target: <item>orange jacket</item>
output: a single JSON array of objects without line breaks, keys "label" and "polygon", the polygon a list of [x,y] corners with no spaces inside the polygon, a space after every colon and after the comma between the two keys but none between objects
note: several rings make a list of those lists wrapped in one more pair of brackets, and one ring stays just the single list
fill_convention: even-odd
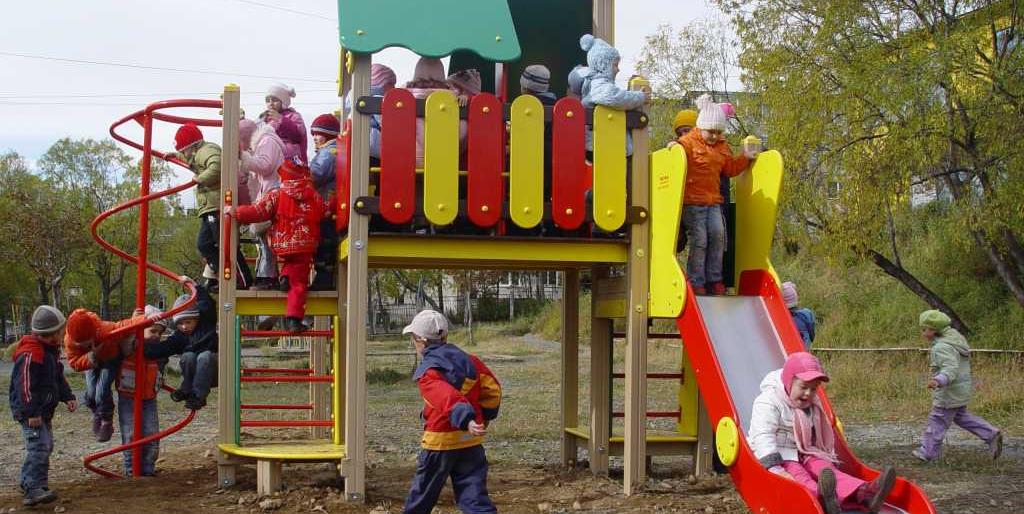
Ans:
[{"label": "orange jacket", "polygon": [[749,167],[750,161],[743,155],[733,156],[731,147],[723,139],[713,145],[709,145],[703,140],[700,129],[694,129],[678,139],[685,151],[687,159],[687,170],[683,201],[684,205],[699,205],[704,206],[722,204],[724,200],[720,193],[720,174],[731,178],[739,175]]},{"label": "orange jacket", "polygon": [[[81,372],[94,368],[99,363],[103,363],[118,358],[120,351],[119,343],[122,338],[115,340],[110,338],[109,334],[115,330],[133,323],[134,318],[130,318],[115,322],[103,321],[94,313],[85,309],[77,309],[68,317],[64,343],[66,356],[70,367],[75,370]],[[135,337],[133,333],[124,337]]]}]

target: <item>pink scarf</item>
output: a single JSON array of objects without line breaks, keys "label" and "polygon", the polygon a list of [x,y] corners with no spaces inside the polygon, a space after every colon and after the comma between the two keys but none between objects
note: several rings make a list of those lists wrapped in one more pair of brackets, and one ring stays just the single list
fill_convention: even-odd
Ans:
[{"label": "pink scarf", "polygon": [[[838,462],[835,451],[835,435],[817,395],[813,397],[810,416],[794,402],[784,389],[775,389],[779,399],[792,410],[795,438],[799,454],[813,456],[834,463]],[[818,435],[814,441],[813,434]]]}]

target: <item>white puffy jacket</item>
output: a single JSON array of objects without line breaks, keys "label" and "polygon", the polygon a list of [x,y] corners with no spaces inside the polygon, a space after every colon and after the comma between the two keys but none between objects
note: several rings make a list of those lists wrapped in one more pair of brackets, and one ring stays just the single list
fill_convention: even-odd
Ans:
[{"label": "white puffy jacket", "polygon": [[767,374],[760,384],[761,394],[754,400],[748,435],[748,441],[756,457],[767,467],[781,464],[775,455],[781,456],[781,460],[799,461],[791,408],[780,399],[776,391],[784,391],[781,376],[782,370],[778,369]]}]

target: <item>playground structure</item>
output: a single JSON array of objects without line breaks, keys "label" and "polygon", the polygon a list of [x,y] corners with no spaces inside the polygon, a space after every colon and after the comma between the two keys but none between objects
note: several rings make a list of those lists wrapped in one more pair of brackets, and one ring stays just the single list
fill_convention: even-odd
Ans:
[{"label": "playground structure", "polygon": [[[218,485],[234,486],[239,465],[256,462],[258,492],[270,493],[281,487],[283,462],[336,462],[349,501],[365,501],[366,446],[366,330],[368,269],[372,267],[527,270],[560,270],[564,275],[561,351],[561,462],[573,467],[584,449],[593,473],[608,474],[609,456],[622,455],[624,492],[630,495],[644,485],[648,455],[692,454],[696,475],[709,471],[712,451],[717,452],[751,511],[762,513],[819,513],[817,501],[802,486],[768,472],[757,462],[744,437],[758,380],[803,346],[781,300],[769,258],[782,173],[782,157],[775,151],[764,152],[736,183],[736,296],[696,298],[675,258],[687,159],[679,146],[650,153],[646,113],[584,108],[578,100],[562,99],[551,108],[526,95],[509,102],[510,63],[541,51],[547,34],[521,38],[521,25],[540,19],[538,1],[511,7],[503,0],[476,1],[461,18],[474,20],[473,31],[459,31],[448,17],[454,0],[419,3],[339,1],[342,53],[339,95],[351,93],[353,107],[338,142],[336,223],[342,234],[335,291],[310,292],[306,312],[329,324],[295,335],[320,339],[310,346],[309,368],[243,368],[240,353],[242,338],[281,336],[283,332],[242,330],[242,317],[284,314],[283,292],[235,290],[233,261],[238,243],[237,230],[230,215],[222,218],[219,316]],[[476,55],[452,57],[452,68],[492,62],[493,93],[480,93],[463,109],[449,92],[435,92],[423,101],[399,88],[381,98],[369,97],[369,72],[373,52],[399,45],[425,56],[440,57],[458,50]],[[198,106],[222,109],[222,120],[201,120],[205,126],[222,126],[224,149],[238,147],[239,87],[227,85],[220,101],[162,101],[124,119],[140,122],[146,135],[142,146],[114,136],[144,153],[142,196],[118,209],[139,205],[144,228],[147,201],[191,187],[191,183],[152,195],[148,191],[148,157],[167,158],[152,148],[152,120],[182,123],[192,120],[155,112],[161,108]],[[579,420],[578,314],[581,272],[589,272],[592,286],[591,397],[587,423]],[[243,383],[309,384],[310,402],[296,405],[242,403]],[[678,372],[647,373],[648,339],[681,337],[684,349]],[[917,486],[899,479],[886,512],[934,513],[934,509]],[[647,412],[647,379],[679,380],[678,411]],[[593,0],[580,30],[614,42],[612,0]],[[400,230],[370,230],[370,226],[404,226],[421,217],[434,226],[467,225],[487,235],[429,235]],[[245,441],[240,434],[242,428],[309,427],[310,440]],[[856,460],[843,440],[842,426],[822,392],[829,419],[836,425],[843,470],[867,480],[879,474]],[[235,151],[222,153],[221,199],[234,207],[239,160]],[[383,127],[380,167],[371,167],[368,147],[370,117],[380,114]],[[146,269],[178,278],[146,261],[145,229],[141,230],[138,258],[119,253],[139,265],[139,302],[143,302]],[[538,237],[530,232],[546,223],[570,231],[593,225],[596,237]],[[308,412],[307,419],[275,420],[243,418],[242,413],[261,411]],[[676,319],[680,334],[648,334],[650,318]],[[611,370],[613,338],[626,339],[625,369],[616,374]],[[616,379],[625,380],[624,412],[610,412],[611,384]],[[648,417],[677,418],[677,431],[647,433]],[[417,29],[375,13],[393,3],[416,22]],[[416,168],[416,117],[424,119],[424,166]],[[551,132],[551,191],[545,191],[545,125]],[[588,178],[584,144],[587,127],[593,132],[592,178]],[[466,159],[460,158],[459,124],[466,124]],[[623,434],[612,434],[612,416],[624,418]],[[565,75],[573,62],[552,66],[552,76]],[[554,2],[556,8],[583,11],[576,2]],[[624,320],[625,332],[613,333],[613,320]],[[633,155],[625,155],[627,130],[633,142]],[[644,87],[644,79],[636,78],[630,88]],[[529,237],[508,235],[512,226]],[[133,447],[159,437],[133,440]],[[511,135],[506,152],[506,122]]]}]

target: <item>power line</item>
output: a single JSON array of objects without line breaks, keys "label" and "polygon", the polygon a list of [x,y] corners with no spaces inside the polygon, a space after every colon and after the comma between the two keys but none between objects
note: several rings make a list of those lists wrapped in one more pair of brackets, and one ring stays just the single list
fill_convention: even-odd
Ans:
[{"label": "power line", "polygon": [[227,0],[239,3],[248,4],[264,8],[276,10],[330,21],[333,23],[337,22],[335,18],[309,12],[292,9],[264,3],[250,0]]},{"label": "power line", "polygon": [[136,64],[88,60],[28,54],[0,51],[0,56],[17,57],[31,59],[91,65],[96,65],[169,72],[230,76],[248,78],[254,78],[303,82],[334,83],[334,80],[314,79],[310,78],[246,74],[242,73],[195,69],[162,67]]},{"label": "power line", "polygon": [[[0,100],[11,99],[9,100],[28,99],[62,99],[85,98],[94,98],[98,99],[107,98],[146,97],[161,97],[165,98],[180,97],[192,97],[210,95],[215,94],[210,91],[200,92],[184,93],[180,92],[174,93],[75,93],[53,94],[32,94],[30,93],[20,94],[16,92],[0,92]],[[302,89],[301,93],[332,92],[337,92],[336,88],[332,89]],[[243,91],[241,95],[265,95],[265,91]]]}]

